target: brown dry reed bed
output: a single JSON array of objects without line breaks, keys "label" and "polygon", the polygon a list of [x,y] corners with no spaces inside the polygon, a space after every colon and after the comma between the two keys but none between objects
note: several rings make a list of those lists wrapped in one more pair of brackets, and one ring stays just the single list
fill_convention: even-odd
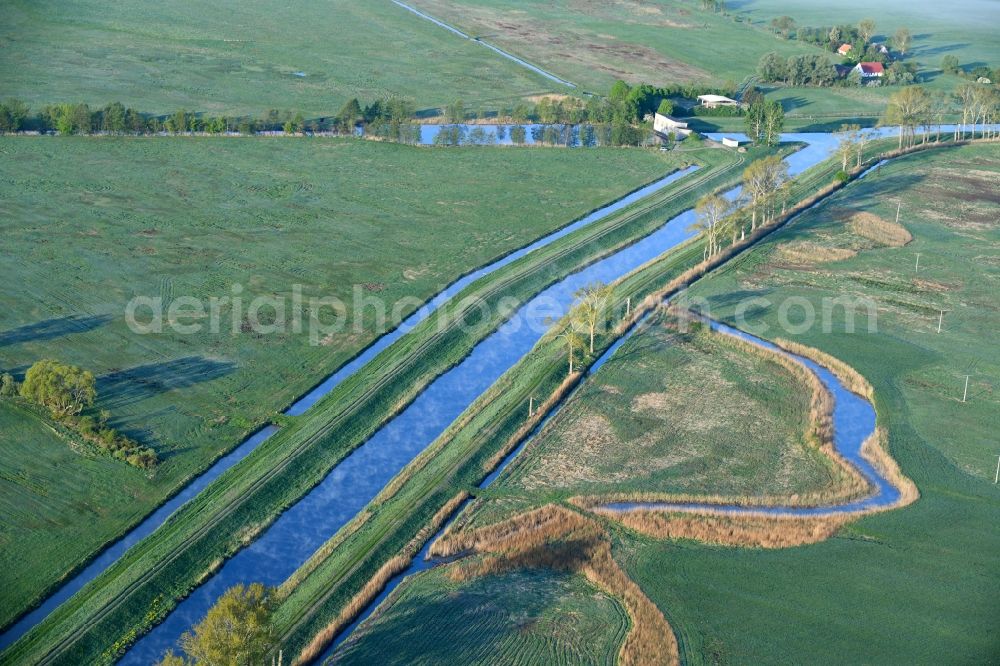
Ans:
[{"label": "brown dry reed bed", "polygon": [[642,510],[619,512],[598,508],[595,512],[613,520],[638,533],[661,539],[689,539],[716,545],[767,548],[786,548],[818,542],[830,537],[853,517],[843,515],[808,518],[785,516],[739,515],[676,513]]}]

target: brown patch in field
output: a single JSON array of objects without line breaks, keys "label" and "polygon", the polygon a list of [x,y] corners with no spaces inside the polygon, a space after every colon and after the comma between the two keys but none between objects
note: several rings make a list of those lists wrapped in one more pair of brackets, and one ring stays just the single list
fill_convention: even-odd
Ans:
[{"label": "brown patch in field", "polygon": [[541,94],[526,96],[522,99],[533,103],[537,103],[544,99],[548,99],[555,102],[562,102],[568,100],[577,100],[577,98],[570,96],[572,95],[557,93],[548,93],[544,94]]},{"label": "brown patch in field", "polygon": [[142,230],[138,232],[139,235],[147,237],[151,237],[155,236],[159,234],[158,230],[154,228],[148,228]]},{"label": "brown patch in field", "polygon": [[856,255],[857,251],[847,248],[830,247],[809,241],[794,241],[780,244],[776,248],[776,260],[786,265],[801,267],[844,260]]},{"label": "brown patch in field", "polygon": [[407,281],[411,281],[419,278],[428,273],[430,269],[427,267],[423,267],[419,269],[408,268],[403,271],[403,276]]},{"label": "brown patch in field", "polygon": [[854,518],[850,516],[838,516],[815,518],[803,518],[787,516],[700,514],[677,512],[670,513],[652,510],[640,510],[617,512],[599,508],[596,512],[644,535],[665,539],[688,539],[719,545],[764,548],[784,548],[819,542],[829,538],[843,525]]},{"label": "brown patch in field", "polygon": [[952,291],[958,289],[962,285],[957,285],[947,284],[927,279],[913,278],[912,283],[914,286],[924,291],[930,291],[938,293]]},{"label": "brown patch in field", "polygon": [[854,212],[848,222],[849,229],[855,234],[868,239],[882,246],[895,247],[902,247],[912,241],[912,235],[902,225],[889,221],[867,212]]},{"label": "brown patch in field", "polygon": [[[488,6],[466,6],[462,7],[461,20],[470,33],[527,59],[544,68],[551,69],[563,62],[572,62],[590,69],[604,72],[632,83],[706,80],[711,78],[710,73],[698,67],[669,58],[650,47],[623,41],[619,38],[568,25],[566,21],[541,19],[520,11],[505,11]],[[616,23],[632,23],[657,26],[667,29],[698,29],[696,25],[663,15],[661,10],[635,1],[618,1],[613,6],[603,1],[584,0],[575,2],[568,8],[575,12]],[[439,0],[418,0],[414,4],[432,14],[447,19],[456,16],[455,7]]]},{"label": "brown patch in field", "polygon": [[672,630],[661,612],[619,566],[612,556],[609,537],[602,527],[593,520],[568,509],[550,504],[499,523],[469,532],[453,534],[434,543],[430,552],[437,556],[461,553],[479,554],[478,558],[461,560],[451,565],[448,574],[453,580],[466,580],[474,577],[527,568],[544,568],[581,573],[593,584],[619,600],[630,616],[632,626],[619,652],[619,662],[623,664],[679,664],[678,646]]}]

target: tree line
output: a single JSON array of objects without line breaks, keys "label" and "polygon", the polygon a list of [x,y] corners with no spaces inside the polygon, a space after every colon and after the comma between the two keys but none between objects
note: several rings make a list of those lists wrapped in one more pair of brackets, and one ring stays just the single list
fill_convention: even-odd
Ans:
[{"label": "tree line", "polygon": [[[875,37],[877,24],[874,19],[866,18],[853,25],[848,24],[820,27],[799,26],[793,17],[787,15],[771,19],[770,30],[786,39],[792,39],[817,46],[835,54],[842,45],[848,44],[852,47],[848,57],[855,62],[863,60],[886,62],[888,54],[873,45],[871,40]],[[892,46],[901,56],[910,51],[912,43],[912,34],[907,27],[899,27],[891,39]]]},{"label": "tree line", "polygon": [[[952,105],[957,104],[961,114],[961,122],[957,124],[954,133],[955,141],[965,138],[973,132],[976,125],[992,125],[1000,121],[1000,90],[993,86],[968,82],[959,85],[954,93],[941,92],[933,93],[920,86],[910,86],[902,89],[890,97],[880,124],[899,127],[899,148],[915,145],[918,128],[923,129],[922,142],[929,142],[932,128],[938,126],[938,140],[943,119]],[[1000,132],[984,128],[981,133],[986,137],[999,136]]]},{"label": "tree line", "polygon": [[83,413],[94,405],[97,395],[95,378],[92,373],[75,366],[48,359],[36,361],[27,371],[21,384],[9,373],[0,374],[0,397],[11,399],[19,397],[27,403],[47,409],[54,420],[104,452],[131,465],[149,470],[157,464],[156,452],[108,426],[109,413],[104,409],[96,415]]},{"label": "tree line", "polygon": [[[780,156],[774,155],[753,162],[742,172],[742,196],[734,202],[718,194],[705,195],[697,203],[695,209],[696,219],[690,228],[704,239],[703,259],[708,260],[721,252],[727,241],[734,244],[759,227],[773,220],[778,213],[785,211],[790,181],[787,164]],[[577,358],[583,360],[594,355],[596,334],[603,331],[611,312],[613,287],[600,282],[595,282],[577,291],[575,303],[568,313],[565,326],[557,336],[565,348],[569,376],[577,370]]]}]

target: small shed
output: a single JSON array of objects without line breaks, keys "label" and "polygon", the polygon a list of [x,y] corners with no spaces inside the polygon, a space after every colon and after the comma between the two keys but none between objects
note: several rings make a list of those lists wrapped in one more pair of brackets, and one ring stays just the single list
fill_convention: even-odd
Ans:
[{"label": "small shed", "polygon": [[738,138],[732,137],[723,137],[721,141],[724,146],[734,148],[739,148],[742,142]]}]

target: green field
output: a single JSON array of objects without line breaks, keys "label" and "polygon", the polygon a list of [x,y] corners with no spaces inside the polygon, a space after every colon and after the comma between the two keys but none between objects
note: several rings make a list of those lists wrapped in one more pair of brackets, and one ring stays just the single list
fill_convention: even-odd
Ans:
[{"label": "green field", "polygon": [[83,101],[97,107],[116,100],[145,112],[165,114],[180,108],[216,114],[260,114],[272,108],[302,111],[307,118],[333,115],[352,96],[368,102],[393,95],[411,99],[419,109],[437,108],[459,97],[474,106],[490,103],[493,108],[520,97],[562,87],[476,44],[436,27],[386,0],[366,2],[305,0],[292,6],[275,0],[225,1],[206,8],[177,0],[154,3],[129,0],[113,6],[94,0],[28,2],[19,0],[0,6],[0,88],[5,96],[20,97],[35,107],[50,103]]},{"label": "green field", "polygon": [[[839,194],[739,260],[693,287],[694,295],[709,298],[713,315],[731,319],[736,294],[761,295],[777,303],[786,296],[802,296],[818,307],[822,296],[867,295],[878,302],[878,333],[847,334],[839,324],[827,335],[816,326],[796,339],[839,357],[859,370],[874,386],[880,423],[888,428],[891,452],[920,489],[921,499],[907,508],[862,519],[828,542],[783,551],[749,551],[654,541],[621,534],[617,551],[635,580],[666,614],[681,641],[683,658],[690,663],[800,663],[804,655],[816,663],[986,663],[995,658],[1000,648],[993,626],[1000,610],[996,580],[1000,565],[1000,532],[992,528],[1000,514],[1000,496],[994,483],[1000,367],[994,333],[1000,323],[995,295],[1000,276],[995,250],[1000,237],[996,188],[1000,175],[997,146],[978,146],[923,153],[895,161]],[[780,244],[805,240],[833,248],[847,245],[841,210],[863,210],[892,219],[898,200],[903,202],[901,220],[915,239],[904,247],[870,247],[842,261],[795,267],[781,259]],[[766,336],[783,336],[772,306],[748,313],[749,324],[772,326]],[[965,374],[972,373],[968,402],[961,402]],[[941,334],[936,333],[939,308],[947,309]],[[914,272],[916,252],[921,252],[920,274]]]},{"label": "green field", "polygon": [[[154,448],[163,461],[150,479],[142,471],[108,459],[59,468],[71,481],[39,492],[51,470],[43,466],[3,489],[3,502],[37,503],[35,517],[52,525],[41,531],[32,522],[6,521],[0,531],[4,576],[1,625],[104,543],[143,516],[197,472],[356,353],[374,338],[374,307],[366,308],[364,326],[311,345],[306,322],[303,333],[232,333],[232,307],[222,307],[221,333],[136,335],[128,329],[122,313],[134,294],[165,298],[233,296],[232,285],[241,284],[246,301],[259,294],[287,296],[298,283],[304,296],[338,296],[350,304],[354,285],[366,285],[362,295],[392,303],[411,296],[408,311],[460,275],[674,168],[681,160],[653,152],[618,150],[440,150],[344,140],[58,139],[7,138],[0,142],[3,244],[0,277],[7,286],[0,321],[0,369],[22,372],[39,358],[52,357],[83,366],[98,375],[98,409],[109,409],[113,425]],[[49,440],[43,453],[24,448],[21,455],[67,460],[65,444]],[[0,467],[21,470],[24,459],[4,457]]]},{"label": "green field", "polygon": [[588,90],[604,94],[616,79],[660,85],[695,82],[721,85],[728,80],[737,83],[754,72],[759,57],[772,50],[787,55],[813,52],[808,45],[785,41],[767,33],[734,23],[731,19],[699,10],[697,3],[665,0],[650,3],[633,0],[611,3],[569,1],[541,3],[518,0],[414,0],[414,6],[520,56]]},{"label": "green field", "polygon": [[827,457],[804,440],[809,426],[810,388],[773,359],[750,354],[725,337],[698,326],[687,332],[680,331],[670,315],[657,314],[646,328],[630,338],[568,402],[490,490],[501,495],[589,495],[620,492],[737,496],[788,495],[823,491],[834,482],[834,468]]},{"label": "green field", "polygon": [[531,570],[487,575],[460,582],[450,581],[446,568],[436,568],[414,578],[386,601],[385,607],[360,626],[331,662],[339,664],[393,663],[418,664],[462,663],[467,664],[614,664],[630,618],[614,599],[590,586],[582,576],[545,570]]}]

